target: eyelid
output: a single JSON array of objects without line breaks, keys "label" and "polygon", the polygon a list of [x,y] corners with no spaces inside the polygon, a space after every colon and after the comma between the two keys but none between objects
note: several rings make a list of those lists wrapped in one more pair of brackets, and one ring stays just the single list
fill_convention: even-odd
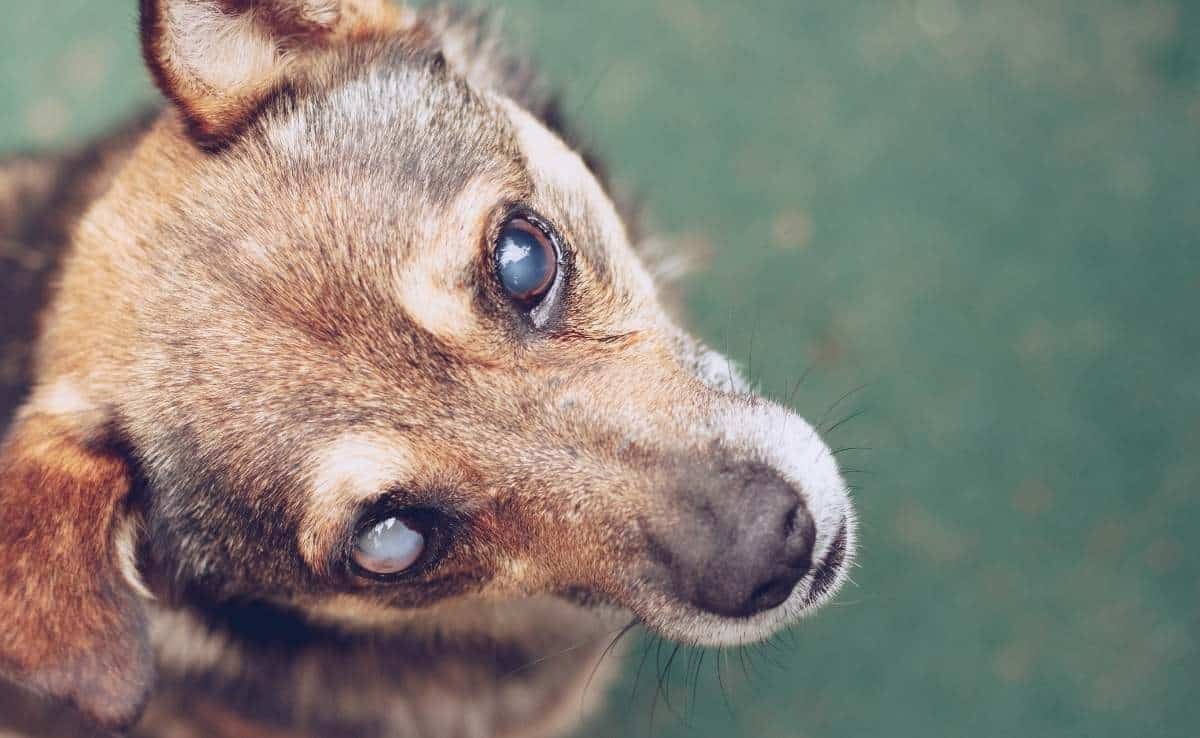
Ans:
[{"label": "eyelid", "polygon": [[528,313],[535,327],[542,328],[548,323],[558,305],[562,289],[565,282],[565,276],[566,266],[560,253],[558,257],[558,267],[556,275],[542,300]]}]

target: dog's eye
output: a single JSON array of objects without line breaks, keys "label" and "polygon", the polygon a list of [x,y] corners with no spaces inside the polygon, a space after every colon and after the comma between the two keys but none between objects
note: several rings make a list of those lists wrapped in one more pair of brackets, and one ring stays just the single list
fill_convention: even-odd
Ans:
[{"label": "dog's eye", "polygon": [[518,217],[507,222],[499,234],[495,249],[496,271],[500,283],[507,294],[525,307],[533,307],[544,297],[553,285],[558,267],[557,252],[549,236],[539,227],[527,219]]},{"label": "dog's eye", "polygon": [[383,576],[397,574],[406,570],[419,560],[426,546],[425,536],[399,518],[394,516],[385,518],[360,532],[354,546],[353,557],[355,564],[368,573]]}]

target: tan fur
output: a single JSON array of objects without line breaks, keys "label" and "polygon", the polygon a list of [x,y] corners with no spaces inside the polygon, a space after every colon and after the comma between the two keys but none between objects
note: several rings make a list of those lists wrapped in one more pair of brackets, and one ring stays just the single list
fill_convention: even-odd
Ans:
[{"label": "tan fur", "polygon": [[310,490],[300,547],[311,566],[322,569],[325,565],[323,555],[342,533],[343,511],[382,494],[393,479],[411,470],[412,458],[402,438],[388,438],[381,435],[348,434],[334,441],[314,458],[311,465]]},{"label": "tan fur", "polygon": [[[713,645],[764,638],[833,594],[853,553],[854,520],[837,467],[812,428],[781,407],[749,395],[733,368],[689,337],[668,317],[620,213],[588,161],[549,125],[553,116],[531,82],[463,17],[441,10],[417,13],[372,0],[143,0],[143,43],[149,68],[173,105],[162,112],[75,223],[57,294],[45,313],[31,392],[0,453],[0,504],[20,513],[0,520],[0,562],[19,574],[0,585],[0,610],[18,613],[0,634],[0,671],[53,697],[68,699],[104,725],[128,728],[151,699],[136,735],[540,736],[561,734],[578,717],[581,691],[609,637],[633,616],[665,636]],[[746,617],[716,616],[681,595],[660,539],[691,520],[692,494],[704,468],[749,486],[733,470],[752,466],[788,490],[814,520],[814,565],[782,604]],[[346,555],[364,510],[381,504],[445,512],[454,530],[434,567],[380,583],[351,568]],[[526,314],[497,291],[492,241],[515,206],[555,226],[563,270],[544,306]],[[45,191],[29,173],[14,169],[10,181]]]},{"label": "tan fur", "polygon": [[[439,250],[432,249],[416,255],[401,273],[395,287],[399,298],[409,309],[410,316],[426,330],[449,343],[462,344],[468,337],[471,330],[479,330],[469,293],[455,277],[464,273],[472,254],[453,249]],[[423,237],[432,243],[462,242],[485,230],[488,224],[481,216],[488,214],[492,204],[506,196],[504,183],[487,178],[466,185],[461,196],[446,209],[446,216],[432,221]]]}]

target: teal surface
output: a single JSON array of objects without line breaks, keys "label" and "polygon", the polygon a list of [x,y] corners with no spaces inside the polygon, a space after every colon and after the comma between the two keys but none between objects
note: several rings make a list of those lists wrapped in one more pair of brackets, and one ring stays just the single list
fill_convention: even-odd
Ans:
[{"label": "teal surface", "polygon": [[[862,516],[860,568],[839,600],[771,647],[721,656],[721,687],[714,669],[719,655],[675,657],[669,707],[655,698],[654,650],[633,689],[643,641],[634,643],[625,676],[583,734],[834,738],[872,736],[1192,736],[1200,726],[1200,371],[1200,4],[1182,2],[896,0],[892,2],[726,2],[691,0],[552,2],[505,2],[508,39],[542,61],[550,79],[567,90],[567,107],[624,181],[641,192],[658,227],[700,256],[683,289],[691,326],[745,363],[766,392],[785,397],[807,369],[793,404],[828,428],[833,446],[871,449],[844,453]],[[0,37],[0,149],[76,141],[152,98],[135,49],[133,2],[54,0],[34,4],[7,1]]]}]

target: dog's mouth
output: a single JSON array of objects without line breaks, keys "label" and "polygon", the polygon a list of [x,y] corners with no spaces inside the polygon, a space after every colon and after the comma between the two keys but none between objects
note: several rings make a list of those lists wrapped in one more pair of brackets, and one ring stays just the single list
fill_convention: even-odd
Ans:
[{"label": "dog's mouth", "polygon": [[846,561],[849,542],[849,525],[847,521],[843,520],[839,529],[822,560],[815,566],[812,572],[812,581],[804,598],[803,603],[805,607],[814,607],[835,588],[843,571],[843,567]]}]

